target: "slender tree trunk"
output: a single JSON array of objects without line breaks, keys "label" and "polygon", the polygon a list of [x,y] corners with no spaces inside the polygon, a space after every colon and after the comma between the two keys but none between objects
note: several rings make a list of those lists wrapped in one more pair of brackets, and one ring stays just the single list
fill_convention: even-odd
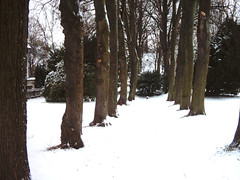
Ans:
[{"label": "slender tree trunk", "polygon": [[209,29],[210,23],[209,25],[210,13],[210,0],[200,0],[199,2],[198,33],[197,32],[198,40],[198,58],[195,65],[194,80],[193,89],[193,93],[191,106],[189,114],[192,115],[205,114],[204,102],[205,92],[206,82],[208,70],[209,61],[210,45],[210,33]]},{"label": "slender tree trunk", "polygon": [[143,39],[143,14],[144,16],[143,7],[143,0],[139,0],[137,4],[138,4],[137,7],[138,12],[139,16],[138,14],[137,25],[137,35],[138,39],[137,48],[137,52],[139,59],[139,67],[138,72],[141,72],[142,68],[142,64],[143,52],[143,48],[144,44]]},{"label": "slender tree trunk", "polygon": [[78,149],[84,146],[81,138],[82,130],[83,99],[83,18],[80,12],[82,7],[79,7],[82,2],[81,0],[61,0],[60,3],[61,19],[61,23],[63,27],[65,36],[65,40],[64,45],[65,45],[64,64],[66,75],[66,83],[65,87],[66,97],[66,109],[62,119],[61,132],[61,142],[62,148],[74,148]]},{"label": "slender tree trunk", "polygon": [[[162,53],[161,42],[159,42],[159,46],[160,46],[158,49],[158,55],[157,64],[157,68],[156,69],[159,74],[160,74],[161,67],[162,57]],[[160,30],[160,35],[161,37],[161,33],[162,33]]]},{"label": "slender tree trunk", "polygon": [[118,36],[118,5],[117,0],[106,0],[107,10],[108,17],[110,25],[110,66],[109,81],[109,85],[108,104],[108,115],[112,117],[117,117],[117,107],[118,85]]},{"label": "slender tree trunk", "polygon": [[0,0],[0,143],[0,180],[26,180],[30,179],[30,174],[28,162],[26,142],[26,130],[27,126],[26,109],[26,65],[27,41],[28,19],[28,0],[21,0],[17,1],[13,0]]},{"label": "slender tree trunk", "polygon": [[126,51],[124,37],[123,25],[121,20],[120,17],[118,21],[119,37],[119,56],[120,72],[120,76],[121,88],[120,97],[118,101],[119,106],[120,105],[127,104],[127,80],[128,76],[127,69],[127,61],[125,51]]},{"label": "slender tree trunk", "polygon": [[176,64],[175,61],[175,51],[177,35],[177,31],[179,23],[181,11],[181,6],[180,4],[176,15],[176,0],[173,0],[173,4],[172,21],[172,27],[171,44],[171,61],[169,75],[169,82],[168,99],[166,100],[171,101],[175,100],[174,99],[174,93],[175,75]]},{"label": "slender tree trunk", "polygon": [[167,26],[168,18],[167,20],[168,11],[167,0],[163,0],[163,4],[162,21],[162,36],[161,40],[163,52],[163,66],[164,70],[163,83],[163,90],[166,94],[168,91],[169,69],[169,60],[168,49],[167,32]]},{"label": "slender tree trunk", "polygon": [[109,46],[109,27],[107,21],[107,15],[105,10],[106,6],[106,4],[105,0],[94,0],[95,12],[96,12],[97,40],[97,52],[96,73],[96,97],[95,114],[93,122],[89,124],[91,125],[102,124],[105,119],[106,119],[108,112],[108,100],[109,78],[110,61]]},{"label": "slender tree trunk", "polygon": [[130,90],[128,98],[129,101],[135,100],[136,90],[137,86],[138,70],[138,62],[139,64],[138,56],[136,48],[136,13],[135,0],[129,0],[129,4],[130,14],[129,18],[130,32],[130,36],[128,40],[129,44],[130,65],[131,69],[130,86]]},{"label": "slender tree trunk", "polygon": [[184,83],[183,85],[182,94],[180,105],[181,110],[190,108],[192,90],[193,70],[194,65],[193,64],[193,35],[194,17],[196,12],[197,0],[184,0],[182,4],[182,9],[184,21],[183,25],[185,30],[184,40],[184,44],[185,64]]},{"label": "slender tree trunk", "polygon": [[239,112],[239,116],[238,125],[235,133],[234,138],[232,142],[229,146],[228,149],[230,150],[234,148],[237,148],[240,144],[240,110]]}]

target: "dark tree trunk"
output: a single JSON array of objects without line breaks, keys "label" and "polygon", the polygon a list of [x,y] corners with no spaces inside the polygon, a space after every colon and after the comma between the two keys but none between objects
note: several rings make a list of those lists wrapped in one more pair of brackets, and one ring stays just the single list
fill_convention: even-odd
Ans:
[{"label": "dark tree trunk", "polygon": [[240,110],[239,113],[239,117],[238,124],[235,134],[234,138],[232,142],[229,146],[228,149],[230,150],[234,148],[237,148],[240,144]]},{"label": "dark tree trunk", "polygon": [[81,138],[82,130],[83,99],[83,21],[80,11],[81,11],[80,6],[81,1],[77,0],[61,0],[60,3],[61,19],[61,23],[63,27],[65,36],[65,40],[64,45],[65,45],[64,64],[66,75],[66,83],[65,87],[66,97],[66,109],[62,119],[61,132],[61,142],[62,148],[74,148],[78,149],[84,146]]},{"label": "dark tree trunk", "polygon": [[169,69],[169,58],[168,51],[167,30],[167,25],[168,21],[167,17],[168,13],[168,7],[167,0],[163,0],[163,4],[162,21],[162,33],[161,40],[163,56],[163,68],[164,72],[163,81],[163,90],[166,94],[168,91]]},{"label": "dark tree trunk", "polygon": [[128,76],[127,69],[127,61],[125,51],[126,51],[124,37],[123,25],[121,20],[120,17],[118,21],[119,37],[119,56],[120,72],[120,76],[121,88],[120,97],[118,101],[119,106],[120,105],[127,104],[127,80]]},{"label": "dark tree trunk", "polygon": [[181,110],[185,109],[189,109],[191,101],[190,101],[192,93],[193,70],[194,65],[193,64],[193,35],[194,17],[196,12],[197,0],[184,0],[182,4],[183,19],[184,19],[183,23],[185,36],[184,34],[184,46],[185,62],[185,66],[184,81],[183,85],[182,94],[180,105]]},{"label": "dark tree trunk", "polygon": [[193,89],[193,93],[191,106],[189,115],[192,115],[205,114],[204,102],[205,92],[206,82],[208,70],[209,61],[210,41],[209,21],[210,17],[210,0],[200,0],[199,2],[198,33],[197,32],[198,40],[198,58],[195,65],[194,80]]},{"label": "dark tree trunk", "polygon": [[168,97],[167,101],[173,101],[174,99],[174,93],[175,75],[176,64],[175,61],[175,51],[177,35],[177,31],[179,23],[181,11],[181,3],[178,8],[177,15],[176,12],[176,0],[173,0],[173,4],[172,21],[172,26],[171,43],[171,61],[169,73],[169,80]]},{"label": "dark tree trunk", "polygon": [[106,17],[107,16],[105,11],[106,5],[106,4],[105,0],[95,0],[94,3],[96,15],[97,37],[97,52],[96,73],[96,97],[95,114],[93,122],[89,125],[94,125],[104,123],[102,122],[106,119],[108,112],[108,100],[109,78],[110,59],[109,48],[109,28]]},{"label": "dark tree trunk", "polygon": [[130,90],[128,98],[129,101],[135,100],[136,90],[137,86],[138,70],[138,64],[139,62],[136,47],[136,13],[135,15],[136,11],[135,0],[129,0],[129,7],[130,11],[129,18],[129,25],[130,35],[128,38],[129,49],[130,63],[131,70],[130,85]]},{"label": "dark tree trunk", "polygon": [[143,52],[144,43],[143,36],[143,14],[144,16],[143,7],[143,0],[139,0],[137,4],[138,4],[137,7],[138,12],[137,27],[137,38],[138,36],[137,43],[138,41],[137,46],[137,52],[139,59],[139,67],[138,72],[141,72],[142,68],[142,64]]},{"label": "dark tree trunk", "polygon": [[13,0],[0,0],[0,180],[26,180],[30,179],[30,174],[28,162],[26,143],[26,130],[27,126],[26,109],[26,56],[28,20],[28,0],[21,0],[17,1]]},{"label": "dark tree trunk", "polygon": [[117,87],[118,81],[118,5],[117,0],[106,0],[107,10],[108,17],[110,25],[110,64],[109,81],[109,85],[108,104],[108,115],[112,117],[117,117],[117,107],[118,85]]}]

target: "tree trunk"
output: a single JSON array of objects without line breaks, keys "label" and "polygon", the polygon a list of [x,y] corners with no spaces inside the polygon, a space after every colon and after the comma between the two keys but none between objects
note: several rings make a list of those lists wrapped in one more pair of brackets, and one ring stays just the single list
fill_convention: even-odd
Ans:
[{"label": "tree trunk", "polygon": [[26,109],[26,64],[27,42],[28,18],[28,0],[21,0],[17,1],[13,0],[0,0],[0,67],[0,140],[1,143],[0,148],[0,180],[26,180],[30,179],[30,174],[28,162],[26,143],[26,130],[27,126]]},{"label": "tree trunk", "polygon": [[89,124],[92,125],[101,124],[105,120],[108,113],[108,100],[109,78],[110,59],[109,48],[109,27],[107,21],[105,7],[106,9],[106,4],[105,0],[94,0],[94,3],[96,15],[96,19],[97,47],[97,52],[96,73],[96,96],[95,113],[94,120]]},{"label": "tree trunk", "polygon": [[109,81],[109,85],[108,104],[108,115],[112,117],[117,117],[117,108],[118,84],[118,5],[117,0],[106,0],[107,10],[108,17],[110,25],[110,66]]},{"label": "tree trunk", "polygon": [[139,62],[136,47],[136,13],[135,0],[129,0],[129,4],[130,14],[129,18],[130,32],[130,36],[128,39],[129,48],[130,62],[131,71],[130,84],[130,90],[128,98],[129,101],[135,100],[136,89],[137,87],[138,69],[138,64]]},{"label": "tree trunk", "polygon": [[198,40],[198,58],[195,65],[194,80],[193,89],[193,93],[191,106],[189,115],[192,115],[205,114],[204,102],[205,92],[206,82],[208,70],[209,61],[210,45],[210,33],[209,29],[210,7],[210,0],[200,0],[199,5],[198,34],[197,32]]},{"label": "tree trunk", "polygon": [[120,105],[127,104],[127,81],[128,77],[127,66],[127,61],[125,51],[126,51],[124,38],[124,34],[122,21],[119,17],[118,24],[119,34],[119,56],[120,72],[120,76],[121,88],[120,97],[118,101],[119,106]]},{"label": "tree trunk", "polygon": [[176,0],[173,0],[173,4],[172,21],[172,27],[171,44],[171,61],[169,75],[169,80],[168,97],[167,101],[173,101],[174,99],[174,87],[175,81],[174,83],[175,77],[175,70],[176,66],[175,59],[175,51],[177,35],[177,31],[179,23],[181,11],[181,3],[178,8],[177,15],[176,12]]},{"label": "tree trunk", "polygon": [[185,62],[184,45],[184,32],[183,19],[182,22],[180,32],[180,36],[178,50],[177,63],[176,72],[174,88],[173,97],[175,102],[173,103],[176,104],[180,104],[182,92],[183,82]]},{"label": "tree trunk", "polygon": [[142,68],[142,64],[143,52],[144,43],[143,36],[143,18],[144,14],[143,9],[143,0],[140,0],[136,3],[138,4],[137,7],[138,12],[137,27],[137,36],[138,38],[137,43],[138,41],[137,46],[137,52],[139,59],[139,67],[138,72],[141,72]]},{"label": "tree trunk", "polygon": [[184,83],[183,85],[182,94],[180,105],[181,110],[185,109],[189,109],[191,100],[190,102],[192,91],[193,69],[193,34],[194,18],[196,11],[197,0],[184,0],[182,4],[182,9],[184,22],[183,23],[185,35],[184,36],[184,44],[185,64]]},{"label": "tree trunk", "polygon": [[168,9],[167,0],[163,0],[163,4],[162,21],[162,33],[161,40],[163,56],[163,67],[164,71],[163,80],[163,90],[166,94],[168,91],[169,69],[169,60],[168,49],[167,32],[167,27],[168,19],[167,17],[168,13]]},{"label": "tree trunk", "polygon": [[229,146],[228,149],[230,150],[234,148],[237,148],[240,144],[240,110],[239,113],[239,117],[238,124],[235,134],[234,138],[232,142]]},{"label": "tree trunk", "polygon": [[62,119],[61,132],[61,142],[62,148],[74,148],[78,149],[84,146],[81,139],[82,129],[83,100],[83,16],[78,12],[82,10],[80,6],[81,1],[77,0],[61,0],[60,3],[61,19],[61,23],[63,27],[65,36],[65,40],[64,45],[65,45],[64,64],[66,75],[66,82],[65,86],[66,98],[66,109]]}]

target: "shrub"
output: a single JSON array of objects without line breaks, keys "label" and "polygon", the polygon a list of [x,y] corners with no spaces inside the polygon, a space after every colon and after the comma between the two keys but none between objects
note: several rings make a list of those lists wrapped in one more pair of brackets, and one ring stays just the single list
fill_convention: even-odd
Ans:
[{"label": "shrub", "polygon": [[213,38],[210,45],[210,55],[209,68],[207,80],[206,91],[206,95],[217,95],[232,94],[237,95],[240,89],[240,26],[236,22],[231,19],[227,19],[221,26],[219,31],[217,33]]},{"label": "shrub", "polygon": [[162,87],[163,81],[161,76],[158,72],[154,71],[152,72],[148,71],[143,73],[138,77],[137,90],[137,95],[142,96],[151,96],[158,95],[162,94]]},{"label": "shrub", "polygon": [[47,102],[65,102],[65,91],[64,89],[66,77],[64,70],[64,64],[62,59],[56,66],[56,71],[51,71],[46,77],[45,84],[43,92],[43,96],[45,97]]}]

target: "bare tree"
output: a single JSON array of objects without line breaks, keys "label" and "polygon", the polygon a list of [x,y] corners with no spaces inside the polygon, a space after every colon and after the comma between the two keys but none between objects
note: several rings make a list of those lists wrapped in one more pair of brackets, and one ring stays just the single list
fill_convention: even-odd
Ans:
[{"label": "bare tree", "polygon": [[210,45],[210,33],[209,26],[210,12],[210,0],[200,0],[199,2],[199,6],[198,27],[197,33],[198,41],[198,56],[197,60],[195,64],[194,80],[193,87],[193,92],[191,106],[189,114],[192,115],[205,114],[204,102],[205,94],[205,90],[207,77],[209,61]]},{"label": "bare tree", "polygon": [[61,148],[75,148],[77,149],[83,147],[84,145],[81,138],[82,130],[83,99],[83,25],[82,8],[81,6],[82,0],[61,0],[60,4],[61,18],[61,23],[64,29],[65,39],[64,46],[65,44],[64,64],[66,76],[66,85],[65,89],[66,95],[66,109],[62,119],[61,132]]},{"label": "bare tree", "polygon": [[108,104],[108,115],[112,117],[117,117],[117,109],[118,83],[118,4],[117,0],[106,0],[107,9],[107,13],[110,25],[110,64],[109,81],[109,85]]},{"label": "bare tree", "polygon": [[96,18],[96,24],[97,42],[97,46],[96,79],[96,98],[95,111],[94,120],[89,124],[92,125],[104,125],[103,122],[108,114],[108,100],[109,78],[110,59],[109,48],[109,26],[107,20],[108,22],[106,9],[106,1],[104,0],[95,0],[94,2]]}]

